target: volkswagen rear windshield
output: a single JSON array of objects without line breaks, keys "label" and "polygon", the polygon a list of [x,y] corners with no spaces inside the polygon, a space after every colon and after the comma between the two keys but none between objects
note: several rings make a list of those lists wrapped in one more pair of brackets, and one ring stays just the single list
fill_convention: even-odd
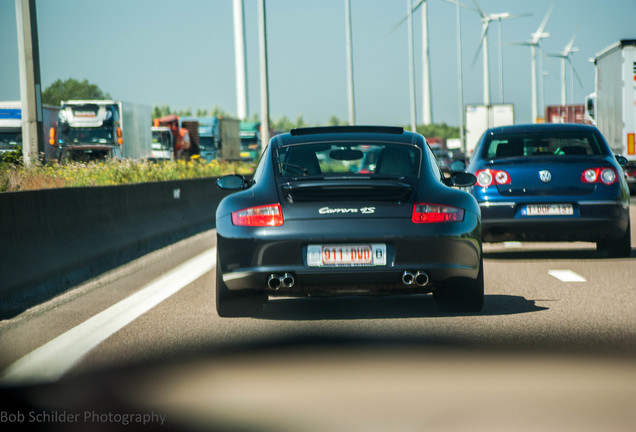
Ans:
[{"label": "volkswagen rear windshield", "polygon": [[498,134],[487,138],[483,156],[489,159],[496,159],[516,157],[549,156],[575,156],[598,155],[604,154],[603,147],[595,134],[587,132],[565,132],[510,134]]}]

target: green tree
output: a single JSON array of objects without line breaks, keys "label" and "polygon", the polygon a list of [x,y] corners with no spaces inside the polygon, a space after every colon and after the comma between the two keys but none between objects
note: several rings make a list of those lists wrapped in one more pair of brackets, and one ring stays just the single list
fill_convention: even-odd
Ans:
[{"label": "green tree", "polygon": [[[440,124],[422,125],[417,125],[417,132],[427,137],[435,137],[447,139],[452,138],[457,138],[460,136],[458,127],[449,126],[445,122]],[[405,126],[405,130],[409,130],[411,129]]]},{"label": "green tree", "polygon": [[212,116],[217,117],[221,116],[219,117],[233,118],[233,116],[229,114],[229,113],[222,109],[218,106],[215,105],[212,110],[211,115]]},{"label": "green tree", "polygon": [[340,119],[335,115],[332,115],[329,119],[327,123],[328,126],[343,126],[348,125],[348,122]]},{"label": "green tree", "polygon": [[295,126],[297,128],[307,127],[308,125],[304,120],[302,115],[301,115],[297,117],[297,118]]},{"label": "green tree", "polygon": [[86,100],[95,99],[110,99],[111,97],[108,93],[104,93],[97,85],[89,83],[88,80],[79,81],[72,78],[63,81],[59,79],[53,83],[42,92],[42,103],[52,105],[59,106],[63,100],[82,99]]}]

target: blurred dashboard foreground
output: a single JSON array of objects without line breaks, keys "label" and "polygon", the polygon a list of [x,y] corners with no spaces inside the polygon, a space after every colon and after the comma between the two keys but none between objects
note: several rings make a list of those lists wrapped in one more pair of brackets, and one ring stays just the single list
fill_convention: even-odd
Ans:
[{"label": "blurred dashboard foreground", "polygon": [[303,337],[199,353],[182,358],[91,374],[72,374],[55,383],[24,387],[0,389],[5,419],[34,430],[61,431],[73,430],[266,431],[561,431],[632,431],[636,421],[636,365],[632,357],[570,352],[551,353],[547,351],[490,349],[486,350],[434,342]]}]

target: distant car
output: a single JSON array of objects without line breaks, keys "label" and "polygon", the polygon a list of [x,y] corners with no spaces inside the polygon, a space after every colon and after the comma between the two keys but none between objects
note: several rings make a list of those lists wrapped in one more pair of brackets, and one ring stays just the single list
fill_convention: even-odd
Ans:
[{"label": "distant car", "polygon": [[632,167],[625,168],[626,180],[627,178],[627,183],[632,194],[636,195],[636,167]]},{"label": "distant car", "polygon": [[440,167],[444,173],[451,173],[451,164],[453,160],[453,156],[450,151],[439,148],[433,148],[433,152],[438,162]]},{"label": "distant car", "polygon": [[[450,186],[467,187],[475,183],[474,175],[461,172],[444,178],[423,136],[396,127],[352,126],[295,129],[272,138],[262,156],[251,181],[234,174],[217,180],[219,188],[238,191],[224,198],[217,208],[216,219],[218,259],[217,264],[216,307],[220,316],[240,316],[259,312],[269,296],[292,296],[431,293],[445,307],[476,311],[482,309],[484,292],[479,206],[470,194]],[[372,171],[355,169],[373,152],[379,152]]]},{"label": "distant car", "polygon": [[122,158],[120,149],[116,147],[107,145],[87,144],[64,146],[59,151],[58,161],[63,162],[80,162],[85,163],[97,161],[114,160],[118,160]]},{"label": "distant car", "polygon": [[466,169],[477,177],[477,184],[471,189],[481,208],[483,240],[489,242],[512,240],[527,241],[582,241],[595,242],[598,249],[613,257],[625,257],[631,254],[629,203],[630,196],[622,167],[628,162],[623,156],[614,156],[604,138],[596,127],[576,124],[535,124],[501,127],[487,130],[480,139]]}]

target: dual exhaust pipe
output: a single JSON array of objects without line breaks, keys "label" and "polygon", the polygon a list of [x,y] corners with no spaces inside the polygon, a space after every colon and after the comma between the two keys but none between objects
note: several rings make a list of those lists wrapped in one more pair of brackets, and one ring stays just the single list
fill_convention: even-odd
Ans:
[{"label": "dual exhaust pipe", "polygon": [[286,288],[290,288],[294,285],[295,281],[295,277],[290,273],[286,273],[281,276],[273,274],[270,275],[267,281],[267,285],[269,289],[273,290],[277,290],[281,288],[281,287]]},{"label": "dual exhaust pipe", "polygon": [[404,271],[402,276],[402,280],[403,284],[409,286],[414,284],[418,286],[424,286],[428,284],[430,279],[428,274],[426,272],[422,271],[413,272],[409,271]]},{"label": "dual exhaust pipe", "polygon": [[[280,289],[281,287],[286,288],[291,288],[295,283],[295,279],[294,274],[286,273],[282,275],[271,274],[268,278],[267,283],[268,288],[275,291]],[[426,286],[430,280],[428,273],[424,271],[410,272],[412,271],[404,271],[402,278],[402,284],[409,286],[414,284],[418,286]]]}]

